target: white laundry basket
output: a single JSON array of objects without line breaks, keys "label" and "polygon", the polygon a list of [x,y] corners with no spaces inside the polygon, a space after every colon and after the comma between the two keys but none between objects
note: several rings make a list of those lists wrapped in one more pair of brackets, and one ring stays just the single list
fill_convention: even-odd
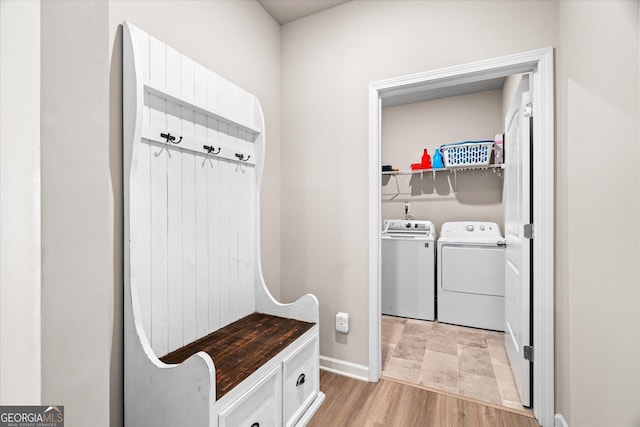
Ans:
[{"label": "white laundry basket", "polygon": [[444,166],[447,168],[458,168],[484,166],[489,165],[494,143],[493,141],[471,141],[466,142],[440,146],[440,150],[443,156]]}]

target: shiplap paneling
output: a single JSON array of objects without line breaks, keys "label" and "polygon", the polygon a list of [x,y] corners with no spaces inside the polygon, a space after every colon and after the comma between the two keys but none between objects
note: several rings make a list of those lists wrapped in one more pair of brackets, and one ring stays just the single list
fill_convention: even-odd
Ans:
[{"label": "shiplap paneling", "polygon": [[182,254],[183,288],[183,340],[185,345],[195,340],[197,336],[196,327],[196,308],[197,304],[196,283],[196,237],[197,233],[195,220],[196,216],[195,211],[195,204],[196,160],[196,155],[184,155],[182,158],[182,195],[183,199],[182,208],[182,244],[183,250]]},{"label": "shiplap paneling", "polygon": [[206,86],[206,90],[199,90],[196,96],[201,95],[206,103],[214,109],[219,109],[220,106],[219,101],[219,77],[212,73],[208,73],[204,67],[198,65],[196,68],[196,83],[199,89]]},{"label": "shiplap paneling", "polygon": [[166,45],[153,37],[149,37],[149,77],[150,81],[161,87],[166,87]]},{"label": "shiplap paneling", "polygon": [[166,354],[168,350],[168,304],[167,249],[168,244],[167,201],[167,170],[166,149],[164,145],[152,143],[150,147],[151,155],[150,191],[151,211],[149,250],[151,254],[151,319],[152,323],[151,334],[152,347],[157,354]]},{"label": "shiplap paneling", "polygon": [[147,195],[138,200],[148,202],[151,209],[140,209],[138,220],[140,225],[137,239],[145,248],[140,254],[147,254],[147,267],[138,269],[136,277],[140,279],[139,293],[145,329],[151,338],[152,348],[159,354],[165,354],[236,320],[253,311],[254,303],[253,289],[255,282],[255,229],[253,225],[255,205],[252,193],[243,191],[254,183],[255,166],[198,154],[169,145],[143,140],[139,165],[138,195]]},{"label": "shiplap paneling", "polygon": [[[150,70],[149,49],[150,39],[149,35],[145,33],[141,33],[134,41],[136,50],[141,60],[137,64],[141,78],[145,81],[150,81]],[[149,124],[150,120],[149,101],[147,92],[143,95],[145,96],[142,114],[142,124]]]},{"label": "shiplap paneling", "polygon": [[[242,197],[239,202],[239,211],[245,213],[241,220],[247,225],[238,229],[238,259],[239,283],[248,284],[241,287],[240,305],[239,309],[243,316],[250,313],[255,305],[255,294],[251,285],[255,282],[255,241],[254,236],[256,231],[251,220],[251,213],[255,211],[254,201],[254,197]],[[236,164],[238,182],[241,188],[252,187],[255,168],[246,165]]]},{"label": "shiplap paneling", "polygon": [[197,156],[196,163],[195,198],[196,249],[196,330],[197,338],[206,335],[208,331],[208,302],[209,298],[208,285],[209,276],[208,253],[209,248],[208,235],[208,203],[207,199],[208,185],[208,171],[209,169],[207,159],[203,156]]},{"label": "shiplap paneling", "polygon": [[132,194],[136,201],[132,219],[138,226],[135,230],[133,241],[135,245],[131,252],[136,254],[136,265],[131,267],[132,281],[136,283],[136,291],[143,327],[150,342],[151,340],[151,328],[152,324],[151,305],[151,254],[148,247],[151,240],[150,231],[151,205],[150,194],[151,162],[151,150],[149,144],[142,142],[139,148],[139,155],[137,168],[136,185],[132,187]]},{"label": "shiplap paneling", "polygon": [[208,292],[208,327],[209,331],[217,330],[220,326],[220,290],[222,283],[220,280],[220,265],[219,260],[220,246],[220,230],[222,223],[220,216],[220,196],[219,165],[220,161],[211,157],[206,161],[209,165],[209,185],[207,190],[208,212],[209,225],[207,230],[209,243],[208,254],[209,275]]},{"label": "shiplap paneling", "polygon": [[[239,126],[237,122],[252,125],[256,122],[253,96],[152,37],[146,37],[138,44],[144,61],[143,74],[153,88],[144,88],[143,125],[150,127],[142,133],[152,139],[141,139],[137,178],[133,184],[136,196],[132,203],[138,213],[135,217],[136,242],[132,275],[136,280],[144,329],[156,354],[163,355],[236,320],[254,311],[255,261],[255,168],[253,159],[250,163],[236,161],[235,152],[253,156],[256,133]],[[195,142],[226,148],[226,158],[198,152],[201,148]],[[166,143],[158,135],[167,131],[177,137],[193,138],[187,145]],[[211,116],[202,108],[191,106],[189,101],[215,111]],[[223,113],[231,119],[229,123],[218,116]],[[163,96],[163,89],[172,95]],[[183,101],[175,100],[178,93]]]},{"label": "shiplap paneling", "polygon": [[[193,61],[186,57],[182,57],[181,64],[181,92],[183,96],[188,99],[195,99],[195,86],[194,65]],[[190,108],[183,106],[181,113],[182,124],[181,135],[193,137],[196,137],[196,112]]]},{"label": "shiplap paneling", "polygon": [[[238,226],[240,222],[240,217],[244,215],[240,210],[238,201],[241,196],[241,190],[239,180],[236,175],[236,171],[238,167],[236,164],[228,164],[228,177],[230,192],[227,201],[229,205],[228,219],[229,229],[228,241],[229,263],[229,283],[238,283]],[[232,287],[229,291],[229,299],[230,315],[232,316],[240,311],[242,289],[238,287]]]},{"label": "shiplap paneling", "polygon": [[168,351],[184,346],[183,333],[183,276],[182,265],[183,248],[182,237],[183,231],[182,210],[183,190],[182,175],[182,154],[181,150],[167,147],[167,216],[168,232],[167,236],[168,296]]},{"label": "shiplap paneling", "polygon": [[[219,255],[219,277],[220,283],[225,283],[230,284],[230,266],[231,262],[230,253],[230,249],[226,245],[230,239],[231,232],[229,224],[225,224],[231,213],[230,204],[225,202],[219,205],[219,213],[221,226],[218,233],[219,237],[218,245]],[[230,322],[230,297],[232,290],[232,286],[223,286],[219,288],[220,310],[220,326],[224,326]],[[220,200],[229,200],[230,196],[230,189],[229,170],[230,162],[222,159],[219,164],[219,185],[220,191],[219,196]],[[223,223],[228,226],[222,226]]]}]

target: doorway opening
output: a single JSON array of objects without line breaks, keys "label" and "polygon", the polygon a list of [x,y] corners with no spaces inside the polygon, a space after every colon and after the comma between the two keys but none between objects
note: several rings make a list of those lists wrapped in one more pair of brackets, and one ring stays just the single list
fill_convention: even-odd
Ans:
[{"label": "doorway opening", "polygon": [[533,159],[532,180],[532,223],[535,230],[531,268],[534,277],[531,282],[532,292],[532,347],[535,351],[535,361],[532,365],[533,391],[531,398],[534,414],[542,425],[552,424],[554,415],[553,328],[553,260],[554,164],[554,134],[553,49],[549,48],[429,72],[371,83],[369,91],[369,146],[370,152],[369,173],[369,381],[376,381],[380,378],[382,366],[381,319],[381,280],[380,263],[381,255],[380,230],[382,222],[381,131],[382,108],[391,105],[402,105],[430,99],[447,97],[482,91],[487,84],[511,75],[526,73],[531,74],[531,97],[535,119],[532,126],[534,138],[531,154]]}]

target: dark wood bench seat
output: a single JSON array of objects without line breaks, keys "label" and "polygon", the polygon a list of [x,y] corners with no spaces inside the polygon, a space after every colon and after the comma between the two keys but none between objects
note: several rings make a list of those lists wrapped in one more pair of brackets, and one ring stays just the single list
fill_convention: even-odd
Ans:
[{"label": "dark wood bench seat", "polygon": [[182,362],[192,355],[200,351],[208,353],[214,362],[216,370],[216,399],[219,399],[293,342],[311,328],[315,324],[306,322],[264,314],[255,312],[166,355],[160,358],[166,364],[177,364]]}]

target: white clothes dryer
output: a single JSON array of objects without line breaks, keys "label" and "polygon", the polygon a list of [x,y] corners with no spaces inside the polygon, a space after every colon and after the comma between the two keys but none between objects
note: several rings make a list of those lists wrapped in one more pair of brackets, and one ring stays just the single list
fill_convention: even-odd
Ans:
[{"label": "white clothes dryer", "polygon": [[500,331],[504,331],[505,241],[497,224],[489,222],[448,222],[443,224],[438,242],[437,269],[437,316],[439,321],[447,323]]},{"label": "white clothes dryer", "polygon": [[436,230],[434,225],[431,221],[411,220],[388,220],[381,235],[381,308],[382,314],[425,320],[435,320],[435,246]]}]

